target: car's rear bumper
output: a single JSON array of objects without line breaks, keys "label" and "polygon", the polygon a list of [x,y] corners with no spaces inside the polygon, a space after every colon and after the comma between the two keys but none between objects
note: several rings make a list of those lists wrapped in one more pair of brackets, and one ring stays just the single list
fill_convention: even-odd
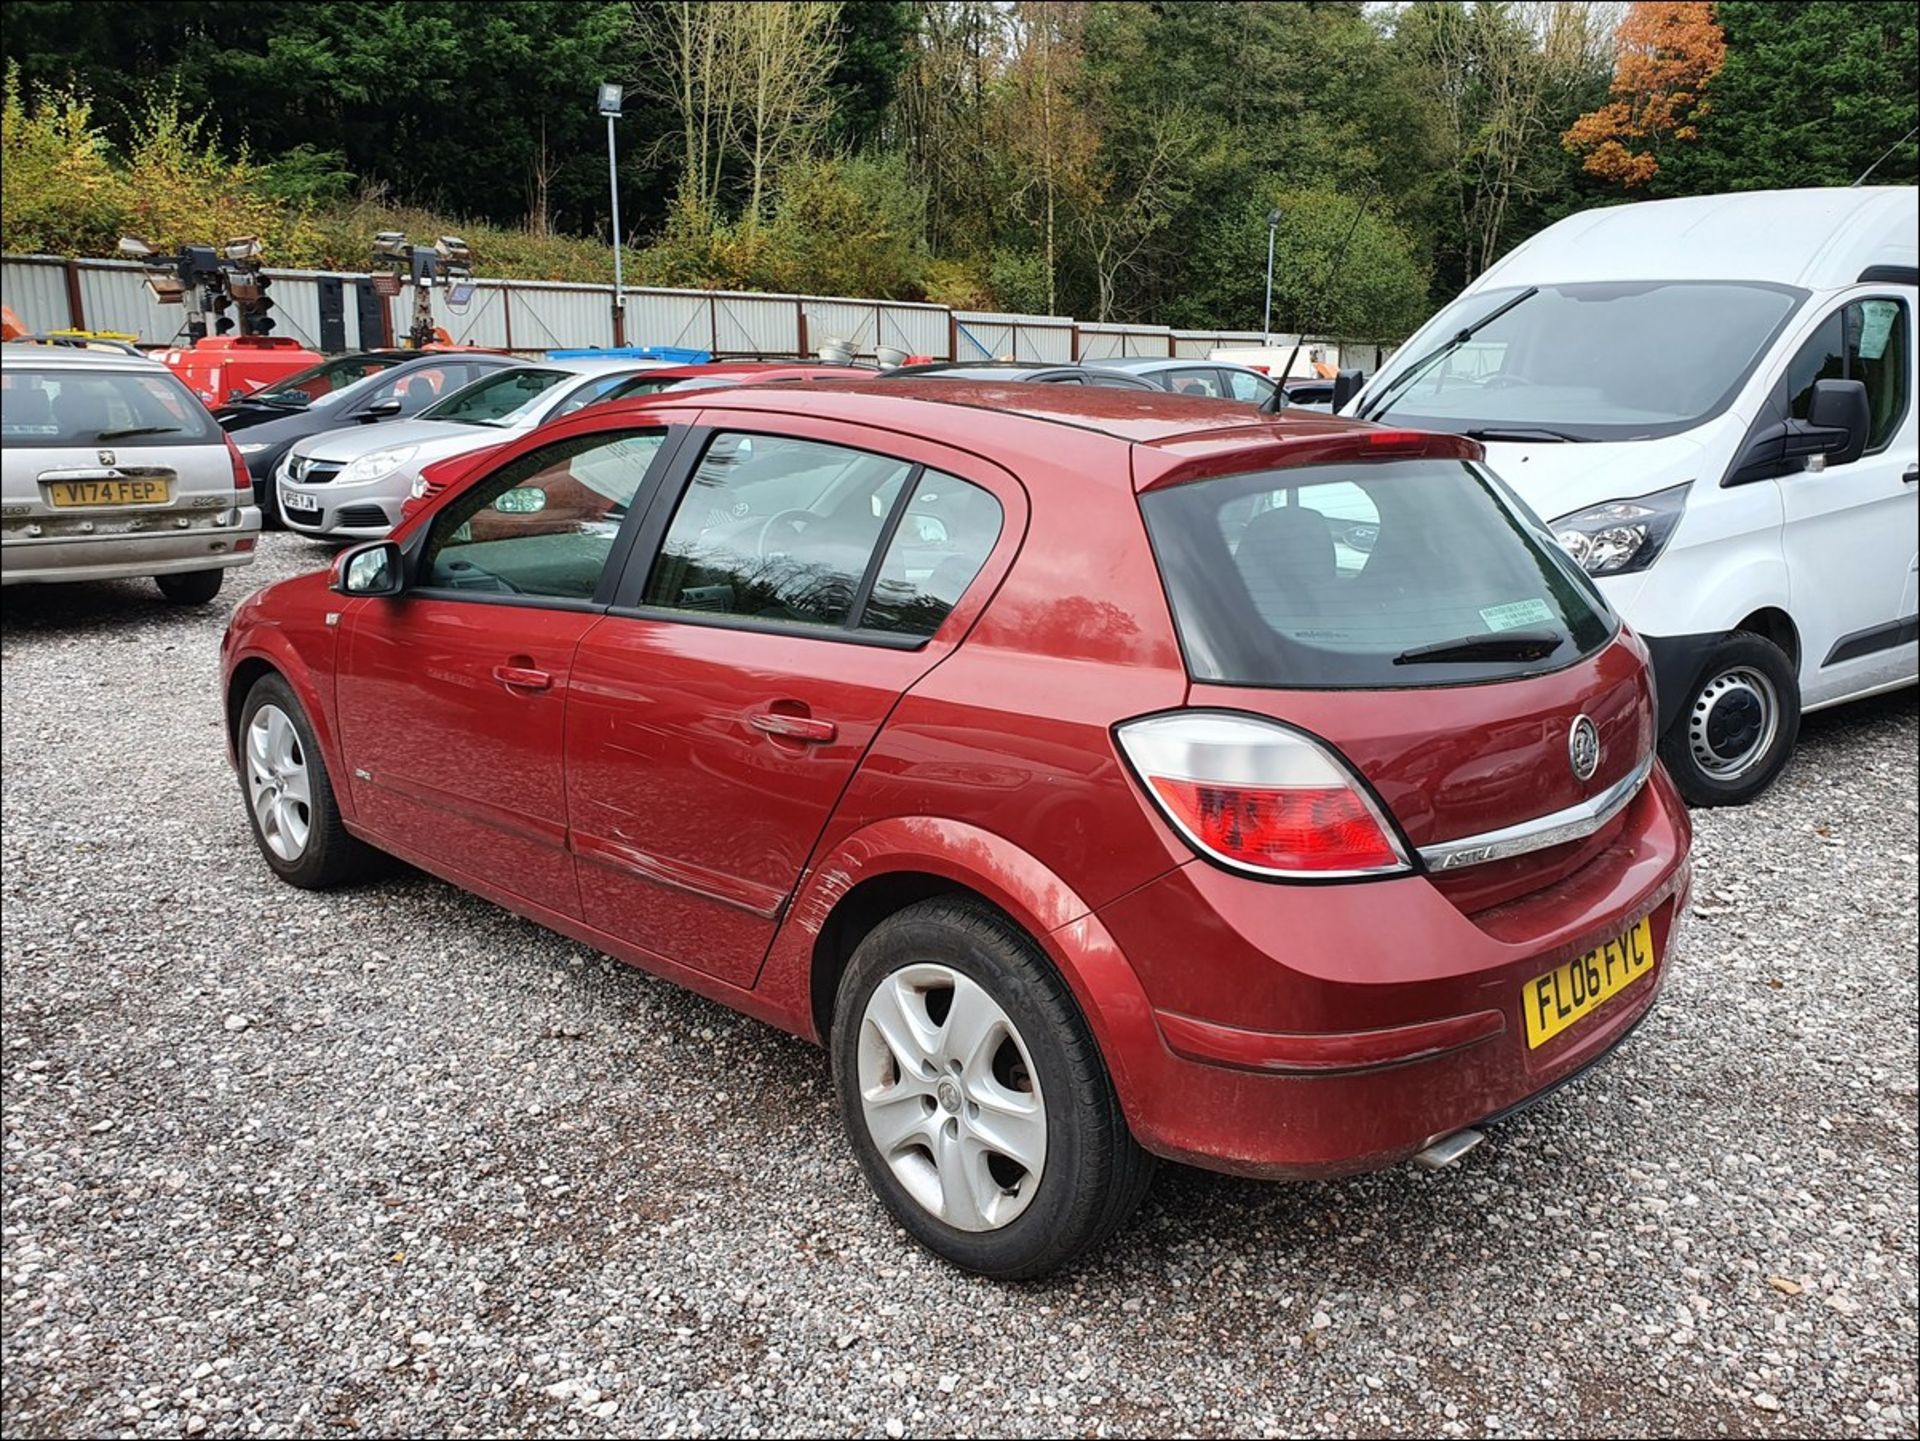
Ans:
[{"label": "car's rear bumper", "polygon": [[[1150,1151],[1203,1167],[1262,1177],[1315,1177],[1375,1169],[1406,1159],[1441,1137],[1520,1107],[1599,1058],[1645,1015],[1663,986],[1690,888],[1686,810],[1662,770],[1633,803],[1621,838],[1582,869],[1543,891],[1468,917],[1421,877],[1320,887],[1262,885],[1195,861],[1101,909],[1098,919],[1143,978],[1160,1043],[1155,1055],[1127,1055],[1129,1122]],[[1654,968],[1542,1046],[1529,1047],[1522,997],[1529,981],[1627,931],[1648,916],[1657,957]]]},{"label": "car's rear bumper", "polygon": [[111,580],[191,572],[244,565],[253,561],[261,527],[260,510],[248,505],[228,513],[233,519],[223,526],[195,525],[189,529],[85,537],[7,538],[0,546],[0,584]]}]

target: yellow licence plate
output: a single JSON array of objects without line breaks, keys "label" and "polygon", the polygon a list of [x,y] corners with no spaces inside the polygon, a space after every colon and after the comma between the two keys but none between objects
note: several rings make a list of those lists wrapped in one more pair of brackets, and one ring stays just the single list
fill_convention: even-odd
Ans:
[{"label": "yellow licence plate", "polygon": [[97,507],[166,504],[170,497],[169,483],[162,479],[109,479],[48,482],[50,504],[56,508]]},{"label": "yellow licence plate", "polygon": [[1651,973],[1656,962],[1649,918],[1643,918],[1633,929],[1621,937],[1528,982],[1523,989],[1522,1004],[1525,1013],[1529,1048],[1537,1048]]}]

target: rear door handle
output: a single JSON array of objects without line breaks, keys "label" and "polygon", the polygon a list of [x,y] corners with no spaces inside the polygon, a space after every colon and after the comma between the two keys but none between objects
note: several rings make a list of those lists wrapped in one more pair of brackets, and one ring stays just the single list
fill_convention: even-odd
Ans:
[{"label": "rear door handle", "polygon": [[511,665],[500,665],[493,668],[492,675],[495,680],[512,689],[531,690],[548,690],[552,684],[552,675],[548,672],[534,668]]},{"label": "rear door handle", "polygon": [[776,712],[764,712],[751,715],[748,721],[755,729],[777,738],[813,744],[830,743],[837,738],[837,725],[831,721]]}]

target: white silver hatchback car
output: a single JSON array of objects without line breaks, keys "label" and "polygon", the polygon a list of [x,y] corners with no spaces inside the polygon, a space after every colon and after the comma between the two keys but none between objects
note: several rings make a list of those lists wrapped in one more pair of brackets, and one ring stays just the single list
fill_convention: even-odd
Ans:
[{"label": "white silver hatchback car", "polygon": [[0,538],[0,584],[153,577],[167,601],[203,605],[218,593],[226,570],[253,560],[262,520],[243,461],[204,405],[167,369],[155,361],[103,351],[29,345],[0,345],[0,496],[5,506]]},{"label": "white silver hatchback car", "polygon": [[495,446],[590,403],[621,382],[667,362],[584,358],[534,363],[491,372],[435,402],[411,420],[392,421],[376,427],[346,426],[296,442],[276,472],[276,492],[282,517],[290,530],[342,540],[383,538],[401,518],[403,508],[427,465]]}]

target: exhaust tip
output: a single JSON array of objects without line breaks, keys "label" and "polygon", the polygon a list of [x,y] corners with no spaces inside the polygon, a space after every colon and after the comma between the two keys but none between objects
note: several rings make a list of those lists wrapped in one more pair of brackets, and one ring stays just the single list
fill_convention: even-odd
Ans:
[{"label": "exhaust tip", "polygon": [[1450,1166],[1475,1149],[1486,1139],[1483,1133],[1470,1128],[1458,1131],[1432,1142],[1412,1158],[1414,1166],[1427,1171],[1437,1171]]}]

